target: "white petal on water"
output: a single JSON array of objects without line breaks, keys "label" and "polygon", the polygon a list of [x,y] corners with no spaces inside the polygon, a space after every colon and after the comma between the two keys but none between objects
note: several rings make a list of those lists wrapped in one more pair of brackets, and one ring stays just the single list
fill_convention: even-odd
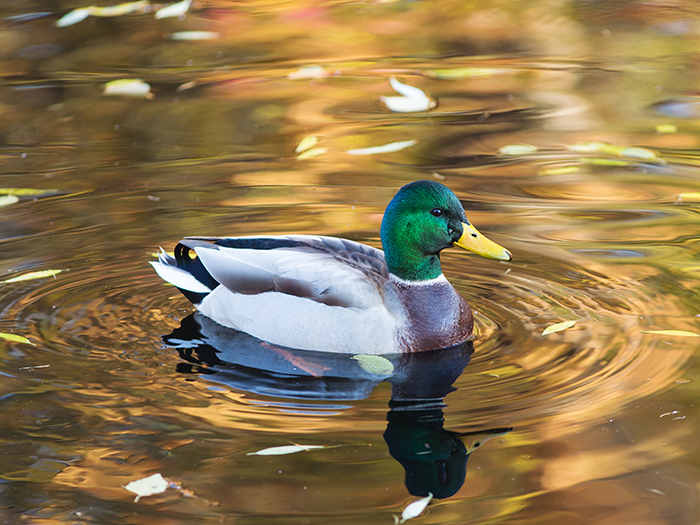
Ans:
[{"label": "white petal on water", "polygon": [[111,96],[127,96],[147,98],[151,96],[149,84],[140,79],[118,79],[105,84],[103,94]]},{"label": "white petal on water", "polygon": [[179,32],[171,33],[170,37],[172,40],[183,41],[192,41],[211,40],[218,39],[220,35],[216,32],[208,31],[183,31]]},{"label": "white petal on water", "polygon": [[533,145],[525,144],[512,144],[503,146],[499,150],[499,152],[504,155],[522,155],[529,154],[533,153],[537,151],[537,147]]},{"label": "white petal on water", "polygon": [[395,152],[410,147],[416,144],[417,140],[404,141],[394,142],[379,146],[348,150],[347,153],[353,155],[368,155]]},{"label": "white petal on water", "polygon": [[183,0],[176,3],[171,4],[160,9],[155,13],[155,18],[160,19],[170,17],[176,17],[183,16],[189,9],[191,4],[191,0]]},{"label": "white petal on water", "polygon": [[313,135],[305,137],[300,141],[295,150],[296,153],[300,153],[309,149],[313,148],[318,142],[318,137]]},{"label": "white petal on water", "polygon": [[423,512],[433,498],[433,494],[429,492],[428,496],[425,497],[413,502],[406,506],[402,513],[399,523],[403,523],[408,520],[416,517],[423,513]]},{"label": "white petal on water", "polygon": [[10,205],[18,202],[19,200],[18,196],[12,195],[4,195],[0,196],[0,207]]},{"label": "white petal on water", "polygon": [[245,455],[259,455],[263,456],[272,455],[284,455],[298,453],[298,452],[327,448],[323,445],[289,445],[285,446],[282,446],[266,448],[255,452],[250,452]]},{"label": "white petal on water", "polygon": [[82,21],[86,19],[90,14],[91,8],[88,7],[84,8],[80,8],[72,10],[56,21],[55,25],[58,27],[67,27],[73,25]]},{"label": "white petal on water", "polygon": [[576,320],[570,320],[566,321],[560,322],[549,326],[544,329],[541,335],[545,336],[554,333],[568,329],[576,324]]},{"label": "white petal on water", "polygon": [[304,66],[288,74],[287,78],[291,80],[314,79],[320,79],[329,76],[329,72],[325,70],[322,66],[318,65],[312,65],[308,66]]},{"label": "white petal on water", "polygon": [[405,84],[392,77],[390,80],[390,84],[395,91],[401,95],[406,97],[413,98],[421,98],[419,97],[427,98],[424,92],[419,88]]},{"label": "white petal on water", "polygon": [[417,112],[426,111],[435,107],[436,103],[431,99],[419,88],[402,83],[392,77],[390,81],[392,88],[403,96],[384,96],[380,97],[382,101],[391,111],[398,112]]},{"label": "white petal on water", "polygon": [[165,491],[168,487],[169,483],[160,473],[158,473],[142,479],[133,481],[124,486],[125,489],[136,494],[134,502],[138,502],[141,497],[159,494]]},{"label": "white petal on water", "polygon": [[352,359],[357,360],[361,368],[367,372],[375,375],[384,376],[388,376],[392,374],[394,370],[394,365],[387,359],[381,356],[365,354],[359,354],[352,357]]}]

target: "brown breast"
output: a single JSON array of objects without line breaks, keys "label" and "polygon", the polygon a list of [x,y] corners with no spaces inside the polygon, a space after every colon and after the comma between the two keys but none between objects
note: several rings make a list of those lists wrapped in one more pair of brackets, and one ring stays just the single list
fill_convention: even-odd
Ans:
[{"label": "brown breast", "polygon": [[468,340],[472,334],[473,320],[471,309],[464,299],[458,294],[447,280],[441,279],[428,284],[412,285],[402,281],[392,280],[393,288],[399,301],[403,305],[406,322],[401,328],[398,335],[400,348],[408,352],[432,350],[453,346]]}]

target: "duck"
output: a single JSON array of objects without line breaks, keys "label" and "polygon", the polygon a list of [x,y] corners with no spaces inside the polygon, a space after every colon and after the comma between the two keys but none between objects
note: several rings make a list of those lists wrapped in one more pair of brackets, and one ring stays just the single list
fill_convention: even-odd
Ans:
[{"label": "duck", "polygon": [[386,207],[380,230],[382,249],[339,237],[312,235],[279,235],[228,237],[186,237],[177,243],[172,256],[161,249],[158,260],[150,263],[159,277],[177,287],[201,314],[227,328],[247,333],[269,345],[297,349],[353,354],[400,354],[449,348],[473,339],[473,316],[471,308],[444,276],[439,257],[443,249],[458,247],[487,258],[509,262],[512,257],[508,250],[484,236],[469,221],[458,197],[446,186],[435,181],[421,180],[402,186]]}]

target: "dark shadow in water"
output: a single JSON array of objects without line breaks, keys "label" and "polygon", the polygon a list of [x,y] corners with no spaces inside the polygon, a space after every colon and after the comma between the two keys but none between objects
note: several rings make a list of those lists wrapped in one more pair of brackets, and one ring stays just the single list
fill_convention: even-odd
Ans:
[{"label": "dark shadow in water", "polygon": [[[410,494],[424,496],[431,492],[435,498],[446,498],[456,493],[464,483],[469,455],[490,437],[510,432],[511,428],[499,428],[466,433],[459,433],[444,429],[444,397],[456,389],[452,386],[469,362],[474,347],[471,342],[447,349],[412,354],[384,355],[368,363],[355,359],[352,355],[291,349],[268,344],[247,334],[223,327],[196,312],[182,320],[181,326],[162,338],[167,345],[176,349],[183,360],[177,366],[178,372],[206,374],[208,379],[241,391],[287,399],[291,401],[269,403],[293,411],[313,411],[350,408],[348,405],[329,404],[328,401],[347,401],[365,399],[380,382],[387,381],[393,385],[384,437],[390,453],[406,470],[405,483]],[[388,369],[386,361],[391,362],[394,371],[373,373],[374,361]],[[474,438],[470,446],[464,444],[466,438]],[[309,401],[324,401],[323,406]]]}]

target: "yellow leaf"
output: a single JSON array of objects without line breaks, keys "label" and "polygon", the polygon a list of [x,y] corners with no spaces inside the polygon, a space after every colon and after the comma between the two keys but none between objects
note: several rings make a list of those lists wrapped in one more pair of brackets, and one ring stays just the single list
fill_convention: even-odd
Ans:
[{"label": "yellow leaf", "polygon": [[646,330],[641,332],[646,334],[663,335],[683,337],[700,337],[700,334],[688,331],[680,330]]},{"label": "yellow leaf", "polygon": [[700,202],[700,192],[687,192],[683,193],[680,193],[676,199],[680,202]]},{"label": "yellow leaf", "polygon": [[308,150],[304,151],[297,156],[297,159],[300,160],[308,159],[322,155],[327,153],[327,148],[313,148]]},{"label": "yellow leaf", "polygon": [[485,77],[508,72],[506,69],[486,68],[466,67],[461,68],[447,69],[440,69],[429,71],[428,70],[427,75],[438,79],[451,79],[470,78]]},{"label": "yellow leaf", "polygon": [[549,326],[544,329],[541,335],[544,336],[571,328],[573,326],[576,324],[576,320],[568,320],[570,321],[565,321],[553,324]]},{"label": "yellow leaf", "polygon": [[658,133],[673,133],[677,132],[677,128],[675,125],[671,124],[659,124],[655,128]]},{"label": "yellow leaf", "polygon": [[104,17],[109,17],[120,16],[135,12],[145,12],[149,5],[148,1],[143,0],[141,1],[137,1],[119,4],[112,6],[99,7],[93,6],[89,7],[89,14],[93,16]]},{"label": "yellow leaf", "polygon": [[53,189],[42,189],[20,188],[0,188],[0,194],[4,194],[24,196],[29,196],[42,195],[52,193],[58,193],[59,190]]},{"label": "yellow leaf", "polygon": [[52,277],[53,277],[64,270],[59,269],[57,270],[52,269],[50,270],[46,270],[27,273],[16,277],[0,281],[0,283],[12,283],[31,280]]},{"label": "yellow leaf", "polygon": [[593,158],[582,158],[582,162],[586,164],[604,166],[629,166],[629,162],[622,160],[613,159]]},{"label": "yellow leaf", "polygon": [[25,337],[14,334],[0,332],[0,339],[2,339],[13,342],[23,343],[27,344],[34,345],[32,342]]},{"label": "yellow leaf", "polygon": [[394,370],[393,364],[387,359],[381,356],[364,354],[359,354],[352,357],[353,359],[357,360],[361,368],[367,372],[375,375],[388,376],[392,374]]},{"label": "yellow leaf", "polygon": [[499,153],[506,155],[524,155],[533,153],[537,151],[537,147],[532,145],[526,144],[514,144],[502,146],[499,150]]},{"label": "yellow leaf", "polygon": [[307,136],[302,139],[297,146],[295,150],[296,153],[300,153],[310,149],[314,147],[318,142],[318,137],[311,135],[313,136]]},{"label": "yellow leaf", "polygon": [[0,207],[10,205],[18,202],[19,200],[18,196],[12,195],[4,195],[0,196]]},{"label": "yellow leaf", "polygon": [[480,372],[483,375],[487,375],[495,377],[500,378],[508,377],[516,375],[521,372],[521,368],[513,365],[507,365],[505,366]]},{"label": "yellow leaf", "polygon": [[593,142],[579,143],[566,147],[571,151],[582,153],[601,153],[619,155],[623,148],[602,142],[592,141]]},{"label": "yellow leaf", "polygon": [[561,175],[575,173],[579,172],[580,168],[577,166],[565,166],[561,167],[546,168],[541,170],[540,173],[542,175]]}]

